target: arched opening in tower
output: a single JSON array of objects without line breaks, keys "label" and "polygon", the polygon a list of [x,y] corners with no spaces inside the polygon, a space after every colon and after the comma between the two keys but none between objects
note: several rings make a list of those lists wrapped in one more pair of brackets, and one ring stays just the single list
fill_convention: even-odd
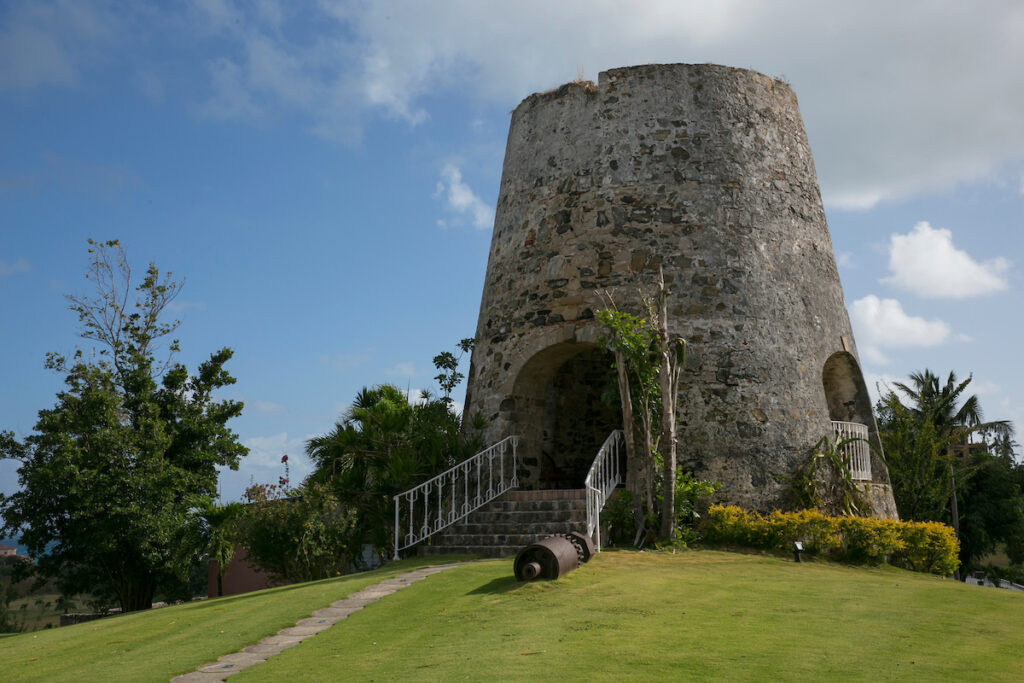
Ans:
[{"label": "arched opening in tower", "polygon": [[847,352],[838,352],[831,355],[824,364],[822,375],[822,381],[831,420],[869,425],[873,423],[870,398],[861,371],[853,355]]},{"label": "arched opening in tower", "polygon": [[872,411],[870,399],[859,365],[852,354],[846,351],[833,353],[825,362],[822,373],[822,381],[830,418],[833,422],[833,437],[837,442],[852,439],[843,449],[854,479],[869,480],[873,478],[872,472],[879,464],[872,465],[871,451],[881,454],[881,445]]},{"label": "arched opening in tower", "polygon": [[519,435],[523,469],[520,479],[523,487],[537,489],[582,488],[586,474],[603,442],[613,430],[622,428],[621,410],[613,391],[615,377],[611,355],[592,343],[562,343],[544,349],[528,360],[517,375],[514,387],[514,414],[510,416],[515,433]]}]

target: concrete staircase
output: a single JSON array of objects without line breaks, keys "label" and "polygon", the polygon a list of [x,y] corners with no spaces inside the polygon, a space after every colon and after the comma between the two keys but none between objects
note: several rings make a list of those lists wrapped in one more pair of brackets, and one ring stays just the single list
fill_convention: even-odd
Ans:
[{"label": "concrete staircase", "polygon": [[465,519],[418,545],[419,555],[439,555],[455,553],[466,553],[497,557],[512,556],[525,546],[553,534],[575,531],[586,533],[586,502],[584,489],[531,491],[511,490],[472,513]]}]

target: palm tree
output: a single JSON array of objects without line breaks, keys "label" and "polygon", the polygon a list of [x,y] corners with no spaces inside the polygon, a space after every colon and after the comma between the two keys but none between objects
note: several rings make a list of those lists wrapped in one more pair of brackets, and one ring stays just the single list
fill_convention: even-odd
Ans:
[{"label": "palm tree", "polygon": [[241,503],[232,502],[222,505],[209,503],[199,511],[204,523],[206,543],[206,550],[209,556],[217,561],[217,596],[223,596],[223,578],[234,555],[235,549],[239,536],[238,525],[245,508]]},{"label": "palm tree", "polygon": [[993,435],[997,439],[1010,439],[1014,431],[1010,421],[985,421],[977,395],[963,396],[973,376],[959,382],[954,372],[950,372],[944,383],[929,369],[911,374],[909,383],[895,382],[894,386],[911,405],[906,406],[892,390],[879,401],[879,422],[889,462],[889,469],[901,514],[920,521],[927,519],[938,521],[944,516],[946,500],[949,504],[949,518],[955,531],[960,535],[960,520],[958,494],[968,483],[974,471],[962,448],[970,442],[973,434]]},{"label": "palm tree", "polygon": [[339,499],[357,510],[363,541],[384,548],[390,540],[389,530],[393,522],[392,498],[473,454],[476,444],[462,438],[459,427],[459,417],[444,399],[436,399],[424,391],[421,402],[413,404],[402,390],[392,385],[385,384],[370,388],[363,388],[331,432],[307,440],[306,451],[316,465],[310,480],[330,484]]},{"label": "palm tree", "polygon": [[985,422],[977,395],[970,395],[958,407],[957,403],[972,380],[972,376],[958,383],[955,372],[950,372],[944,384],[940,384],[939,377],[927,369],[910,375],[910,385],[895,381],[894,386],[912,403],[910,410],[919,417],[930,421],[940,435],[948,438],[951,446],[968,442],[971,435],[977,432],[984,432],[999,436],[1012,436],[1014,431],[1012,423],[1008,421]]}]

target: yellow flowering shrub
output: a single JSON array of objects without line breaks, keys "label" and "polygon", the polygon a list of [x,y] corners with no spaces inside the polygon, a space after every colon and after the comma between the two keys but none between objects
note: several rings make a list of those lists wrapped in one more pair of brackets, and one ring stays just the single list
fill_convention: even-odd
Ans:
[{"label": "yellow flowering shrub", "polygon": [[789,551],[793,542],[799,540],[807,553],[860,564],[877,565],[885,562],[916,571],[945,575],[952,573],[958,564],[959,544],[952,529],[944,524],[931,522],[923,523],[856,517],[832,517],[810,510],[786,513],[775,511],[766,516],[734,506],[713,505],[703,518],[702,529],[704,540],[711,544],[732,545],[771,550]]}]

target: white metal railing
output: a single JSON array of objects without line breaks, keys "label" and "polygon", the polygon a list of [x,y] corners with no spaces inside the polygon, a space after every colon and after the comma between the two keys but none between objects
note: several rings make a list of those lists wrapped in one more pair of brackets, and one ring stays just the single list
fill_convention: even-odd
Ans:
[{"label": "white metal railing", "polygon": [[834,436],[836,443],[842,443],[842,450],[845,462],[851,473],[851,478],[855,480],[871,480],[870,452],[868,439],[869,435],[868,427],[862,424],[849,422],[832,421]]},{"label": "white metal railing", "polygon": [[394,559],[399,559],[399,550],[407,548],[448,527],[508,490],[518,487],[517,436],[510,436],[416,487],[395,496],[395,528]]},{"label": "white metal railing", "polygon": [[625,438],[622,430],[615,430],[607,438],[599,450],[585,480],[587,516],[587,535],[593,537],[598,553],[601,548],[600,523],[600,512],[618,484],[622,483],[622,455],[625,451]]}]

